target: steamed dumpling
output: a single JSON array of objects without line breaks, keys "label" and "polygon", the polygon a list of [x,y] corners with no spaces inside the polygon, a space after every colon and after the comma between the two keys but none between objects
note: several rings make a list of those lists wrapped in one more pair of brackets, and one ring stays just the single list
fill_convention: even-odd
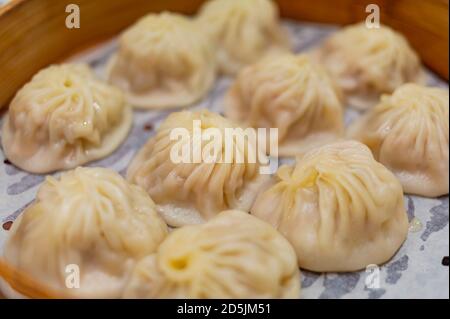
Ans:
[{"label": "steamed dumpling", "polygon": [[[248,156],[251,148],[260,158],[265,158],[250,140],[248,144],[237,138],[225,139],[225,128],[235,128],[234,124],[217,114],[204,110],[192,112],[186,111],[173,113],[167,117],[158,130],[157,135],[149,140],[138,153],[130,165],[127,174],[129,181],[140,185],[149,193],[168,224],[172,226],[179,226],[204,222],[225,209],[239,209],[248,211],[253,203],[257,193],[270,179],[267,175],[260,175],[261,160],[252,162]],[[187,148],[191,149],[195,148],[195,139],[205,137],[207,128],[218,128],[223,138],[218,143],[217,151],[210,161],[205,161],[203,157],[194,160],[194,149],[191,155],[192,162],[172,158],[174,153],[180,153],[177,149]],[[171,138],[171,133],[175,129],[186,129],[189,135],[182,139]],[[230,146],[235,150],[227,162],[225,151],[226,145]],[[201,140],[202,150],[207,150],[213,141]],[[198,128],[202,130],[201,136],[193,131],[195,121],[200,124]],[[242,154],[243,161],[239,161],[238,154]]]},{"label": "steamed dumpling", "polygon": [[211,87],[215,78],[216,66],[214,50],[213,46],[194,21],[187,17],[170,13],[163,13],[159,14],[150,14],[142,18],[120,36],[118,53],[111,59],[108,69],[108,77],[110,82],[121,88],[126,92],[127,100],[134,106],[142,108],[170,108],[184,106],[194,103],[205,95]]},{"label": "steamed dumpling", "polygon": [[269,222],[287,238],[296,251],[299,267],[318,272],[329,271],[333,272],[361,270],[370,264],[381,264],[389,260],[404,242],[408,231],[408,220],[404,205],[402,188],[399,182],[391,172],[382,165],[374,160],[370,151],[365,145],[354,141],[346,141],[331,144],[312,150],[299,159],[294,167],[282,166],[277,173],[276,184],[259,195],[251,211],[253,215]]},{"label": "steamed dumpling", "polygon": [[225,100],[226,116],[246,126],[268,128],[278,128],[279,154],[283,156],[295,155],[322,144],[330,142],[340,137],[343,133],[344,126],[343,119],[343,110],[340,100],[340,92],[322,67],[313,62],[307,55],[281,55],[275,58],[264,59],[257,63],[243,69],[230,89]]},{"label": "steamed dumpling", "polygon": [[319,58],[338,81],[343,90],[349,97],[350,105],[359,109],[366,109],[372,107],[378,100],[380,93],[391,93],[398,87],[407,82],[424,82],[424,76],[419,58],[415,52],[410,46],[405,37],[399,33],[386,26],[370,29],[361,23],[346,27],[329,38],[319,50]]},{"label": "steamed dumpling", "polygon": [[210,0],[201,9],[198,18],[199,23],[204,30],[210,34],[210,36],[217,45],[217,58],[220,70],[224,73],[231,75],[239,71],[241,67],[254,62],[260,58],[275,53],[288,51],[290,46],[287,36],[280,25],[279,21],[278,10],[276,4],[270,0]]},{"label": "steamed dumpling", "polygon": [[145,258],[137,265],[125,290],[125,298],[263,298],[298,298],[300,291],[300,273],[297,267],[295,253],[289,243],[275,230],[271,226],[244,212],[238,211],[224,211],[205,224],[184,227],[171,233],[161,245],[155,254]]},{"label": "steamed dumpling", "polygon": [[5,155],[12,163],[24,170],[34,173],[45,173],[58,170],[69,169],[106,156],[113,152],[125,139],[132,124],[132,110],[125,102],[123,95],[119,89],[101,82],[97,79],[87,65],[81,64],[54,65],[42,70],[35,75],[32,80],[20,89],[10,104],[9,111],[4,120],[2,131],[2,144]]},{"label": "steamed dumpling", "polygon": [[377,106],[355,122],[349,129],[348,135],[364,143],[372,150],[374,157],[393,172],[401,182],[405,192],[420,195],[434,197],[449,193],[449,94],[447,90],[436,88],[431,88],[414,84],[406,84],[397,89],[392,95],[384,95]]},{"label": "steamed dumpling", "polygon": [[[154,252],[167,234],[167,227],[156,211],[155,205],[146,192],[139,187],[128,183],[118,174],[108,169],[98,168],[78,168],[63,174],[58,180],[49,176],[39,189],[36,199],[22,214],[12,226],[9,237],[5,245],[4,258],[7,263],[49,287],[69,296],[85,298],[116,298],[121,296],[126,281],[136,262],[143,257]],[[76,289],[66,289],[67,274],[66,267],[74,264],[79,267],[80,287]]]}]

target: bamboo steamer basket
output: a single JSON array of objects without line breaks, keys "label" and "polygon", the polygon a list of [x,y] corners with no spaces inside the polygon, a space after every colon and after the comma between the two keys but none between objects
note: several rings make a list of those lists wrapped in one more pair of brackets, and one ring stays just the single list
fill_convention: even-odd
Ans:
[{"label": "bamboo steamer basket", "polygon": [[[116,35],[143,15],[151,12],[172,11],[188,14],[194,14],[205,0],[76,0],[13,0],[0,7],[0,107],[4,110],[18,89],[25,83],[39,70],[52,63],[59,62],[69,57]],[[276,0],[282,17],[304,21],[345,25],[364,20],[368,14],[364,11],[368,4],[377,4],[380,8],[381,22],[394,28],[406,36],[411,44],[419,54],[424,64],[447,82],[449,77],[449,24],[448,0],[319,0],[310,1],[289,0]],[[32,298],[64,298],[65,296],[46,287],[26,275],[12,268],[0,260],[0,275],[19,293]],[[80,29],[68,29],[65,24],[67,16],[66,7],[73,2],[80,7]]]},{"label": "bamboo steamer basket", "polygon": [[[70,0],[12,0],[0,9],[0,107],[5,107],[18,89],[25,83],[39,70],[48,65],[59,61],[77,52],[115,35],[147,13],[167,10],[190,14],[196,12],[204,0],[79,0],[75,2],[80,8],[80,29],[69,29],[65,27],[66,13],[66,6],[74,2]],[[379,5],[380,9],[381,22],[391,26],[404,34],[420,55],[424,64],[443,78],[448,81],[448,45],[449,31],[448,0],[318,0],[310,1],[288,0],[277,0],[282,16],[297,20],[345,25],[363,20],[366,16],[365,7],[371,3]]]}]

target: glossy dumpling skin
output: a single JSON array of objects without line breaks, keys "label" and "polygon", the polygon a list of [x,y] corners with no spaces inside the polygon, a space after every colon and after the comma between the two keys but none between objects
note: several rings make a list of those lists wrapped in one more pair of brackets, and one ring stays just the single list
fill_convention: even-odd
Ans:
[{"label": "glossy dumpling skin", "polygon": [[425,79],[419,58],[404,36],[388,27],[383,25],[378,29],[368,29],[363,22],[343,28],[327,39],[318,51],[318,57],[336,79],[348,98],[351,106],[363,110],[373,107],[378,101],[380,94],[393,92],[396,88],[405,83],[410,82],[422,83]]},{"label": "glossy dumpling skin", "polygon": [[297,161],[295,166],[282,166],[277,173],[274,186],[259,195],[251,211],[253,215],[267,221],[280,231],[295,248],[300,268],[321,272],[340,272],[361,270],[370,264],[381,264],[389,260],[399,248],[406,238],[408,230],[408,220],[404,205],[402,188],[399,182],[391,172],[382,165],[374,160],[369,149],[363,144],[353,141],[345,141],[329,144],[311,151]]},{"label": "glossy dumpling skin", "polygon": [[278,128],[279,152],[280,156],[290,156],[303,153],[309,149],[335,140],[341,137],[344,131],[343,110],[340,91],[322,67],[316,63],[307,55],[299,55],[287,54],[276,57],[264,59],[257,63],[247,67],[242,70],[228,92],[225,99],[225,115],[245,126],[269,128]]},{"label": "glossy dumpling skin", "polygon": [[20,89],[10,104],[2,129],[2,144],[5,155],[12,163],[22,169],[32,173],[46,173],[59,170],[69,169],[104,157],[110,154],[124,141],[132,125],[132,111],[125,101],[122,93],[119,89],[104,83],[97,79],[87,65],[80,64],[53,65],[40,71],[26,84]]},{"label": "glossy dumpling skin", "polygon": [[290,47],[289,41],[287,35],[280,25],[277,5],[270,0],[212,0],[205,3],[198,14],[198,21],[203,30],[207,32],[212,40],[216,43],[217,49],[217,59],[221,72],[230,75],[234,75],[244,66],[253,62],[265,56],[288,51]]},{"label": "glossy dumpling skin", "polygon": [[[202,223],[224,210],[233,209],[249,210],[259,190],[267,184],[270,179],[268,175],[260,175],[260,162],[251,163],[245,154],[244,162],[239,163],[236,156],[237,151],[233,153],[233,157],[231,162],[224,161],[206,162],[202,158],[194,163],[177,162],[172,160],[171,153],[175,147],[194,145],[193,121],[201,121],[202,130],[208,128],[219,128],[223,134],[225,128],[234,128],[234,124],[218,114],[203,110],[193,112],[187,111],[173,113],[167,117],[158,130],[156,136],[150,139],[137,154],[128,168],[127,177],[130,182],[138,184],[146,190],[158,206],[159,211],[169,225],[174,226]],[[190,134],[186,140],[171,139],[170,134],[174,128],[185,128]],[[243,151],[244,144],[235,139],[230,139],[230,144],[234,149]],[[222,147],[218,155],[225,159]],[[254,148],[254,144],[248,143],[249,147]],[[201,146],[205,147],[208,142],[204,142]],[[225,146],[225,137],[222,142]]]},{"label": "glossy dumpling skin", "polygon": [[[168,233],[167,226],[157,213],[153,202],[146,192],[139,187],[128,183],[118,174],[109,169],[99,168],[78,168],[63,174],[57,179],[50,177],[40,186],[36,199],[18,218],[13,225],[5,245],[4,258],[7,263],[63,295],[80,298],[120,298],[126,280],[135,263],[141,258],[154,252]],[[80,289],[66,289],[66,265],[78,264],[80,272]]]},{"label": "glossy dumpling skin", "polygon": [[124,298],[186,298],[190,299],[201,298],[298,298],[300,291],[300,274],[296,262],[295,252],[288,242],[275,230],[269,225],[242,211],[224,211],[203,225],[185,226],[172,232],[161,245],[155,254],[145,258],[137,265],[125,290]]},{"label": "glossy dumpling skin", "polygon": [[348,131],[349,136],[366,144],[372,151],[374,157],[393,172],[401,182],[405,193],[434,197],[449,194],[449,95],[447,90],[438,88],[432,88],[414,84],[405,84],[397,89],[392,95],[384,95],[377,106],[351,125]]},{"label": "glossy dumpling skin", "polygon": [[117,54],[110,61],[107,70],[109,81],[125,91],[128,102],[136,107],[149,109],[160,108],[170,108],[190,105],[204,96],[212,86],[215,79],[216,65],[214,50],[214,46],[191,19],[181,15],[164,12],[160,14],[150,14],[142,18],[121,35]]}]

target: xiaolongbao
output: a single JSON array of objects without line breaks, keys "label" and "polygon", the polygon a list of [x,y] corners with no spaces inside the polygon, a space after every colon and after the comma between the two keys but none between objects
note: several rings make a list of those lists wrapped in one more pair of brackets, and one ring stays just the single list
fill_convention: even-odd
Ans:
[{"label": "xiaolongbao", "polygon": [[407,41],[402,35],[386,26],[380,26],[380,28],[368,28],[363,23],[349,26],[331,36],[318,51],[318,57],[337,80],[344,92],[349,98],[350,105],[359,109],[366,109],[373,106],[378,100],[381,93],[391,93],[399,86],[407,82],[424,82],[424,76],[419,58]]},{"label": "xiaolongbao", "polygon": [[134,106],[144,108],[170,108],[184,106],[191,104],[203,97],[211,87],[215,79],[216,67],[214,46],[191,19],[177,14],[167,13],[149,14],[125,31],[120,38],[118,52],[111,60],[108,67],[108,77],[110,82],[123,89],[126,93],[127,100]]},{"label": "xiaolongbao", "polygon": [[300,293],[300,273],[297,266],[295,252],[287,241],[271,226],[244,212],[238,211],[224,211],[205,224],[184,227],[171,233],[161,245],[156,253],[142,260],[137,266],[125,290],[125,298],[298,298]]},{"label": "xiaolongbao", "polygon": [[96,79],[92,71],[85,64],[64,64],[51,66],[37,73],[16,95],[11,103],[2,128],[2,142],[5,155],[15,165],[29,172],[36,173],[44,173],[64,169],[69,169],[106,156],[113,152],[123,141],[126,137],[132,124],[132,112],[130,107],[126,104],[121,91]]},{"label": "xiaolongbao", "polygon": [[280,55],[279,57],[261,60],[260,62],[243,69],[230,89],[225,100],[226,116],[246,126],[270,128],[278,128],[279,155],[286,156],[302,153],[310,148],[333,141],[341,136],[344,130],[343,115],[343,110],[340,100],[340,92],[324,70],[306,55]]},{"label": "xiaolongbao", "polygon": [[269,222],[285,236],[296,250],[299,267],[315,271],[353,271],[365,268],[368,264],[381,264],[390,259],[405,240],[408,230],[408,219],[405,210],[401,185],[392,173],[382,165],[374,160],[370,151],[365,145],[354,141],[344,141],[323,146],[309,152],[299,159],[294,167],[282,166],[277,173],[276,184],[259,195],[251,211],[253,215]]},{"label": "xiaolongbao", "polygon": [[[127,279],[136,262],[143,257],[154,252],[167,234],[167,227],[156,211],[155,205],[146,192],[139,187],[128,183],[118,174],[108,169],[98,168],[78,168],[62,175],[58,180],[49,176],[41,186],[35,200],[21,215],[12,226],[10,236],[5,244],[4,258],[8,264],[67,296],[86,298],[113,298],[120,297]],[[79,272],[79,288],[75,289],[66,286],[68,277],[67,268],[77,265]]]},{"label": "xiaolongbao", "polygon": [[449,96],[448,91],[443,89],[426,87],[415,84],[405,84],[397,89],[392,95],[383,95],[379,104],[351,126],[348,133],[351,137],[361,141],[371,149],[374,157],[393,172],[400,181],[405,192],[420,195],[433,197],[449,193]]},{"label": "xiaolongbao", "polygon": [[287,35],[281,27],[279,23],[278,10],[275,4],[270,0],[210,0],[201,9],[198,18],[199,23],[205,31],[209,33],[211,37],[218,47],[217,58],[219,66],[222,72],[231,75],[237,73],[242,66],[255,62],[258,59],[273,53],[283,52],[288,51],[290,46]]},{"label": "xiaolongbao", "polygon": [[[267,158],[251,140],[247,142],[237,136],[226,137],[225,129],[234,128],[234,124],[217,114],[205,110],[193,112],[186,111],[173,113],[167,117],[158,130],[157,135],[149,140],[138,153],[130,165],[127,174],[129,181],[140,185],[147,191],[158,206],[160,212],[168,224],[172,226],[179,226],[204,222],[225,209],[240,209],[248,211],[253,203],[257,193],[270,179],[268,175],[261,175],[260,171]],[[216,129],[219,135],[218,139],[206,139],[210,129]],[[186,130],[181,138],[173,135],[178,130]],[[204,154],[211,154],[211,158],[207,158]]]}]

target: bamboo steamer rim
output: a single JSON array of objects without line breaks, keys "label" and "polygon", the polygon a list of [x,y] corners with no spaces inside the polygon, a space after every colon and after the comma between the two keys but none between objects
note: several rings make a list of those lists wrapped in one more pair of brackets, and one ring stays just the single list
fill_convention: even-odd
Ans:
[{"label": "bamboo steamer rim", "polygon": [[70,298],[66,293],[52,289],[45,284],[33,278],[24,272],[17,269],[11,265],[7,263],[4,259],[0,259],[0,278],[4,280],[6,284],[10,286],[13,291],[18,293],[28,298],[39,299],[68,299]]}]

